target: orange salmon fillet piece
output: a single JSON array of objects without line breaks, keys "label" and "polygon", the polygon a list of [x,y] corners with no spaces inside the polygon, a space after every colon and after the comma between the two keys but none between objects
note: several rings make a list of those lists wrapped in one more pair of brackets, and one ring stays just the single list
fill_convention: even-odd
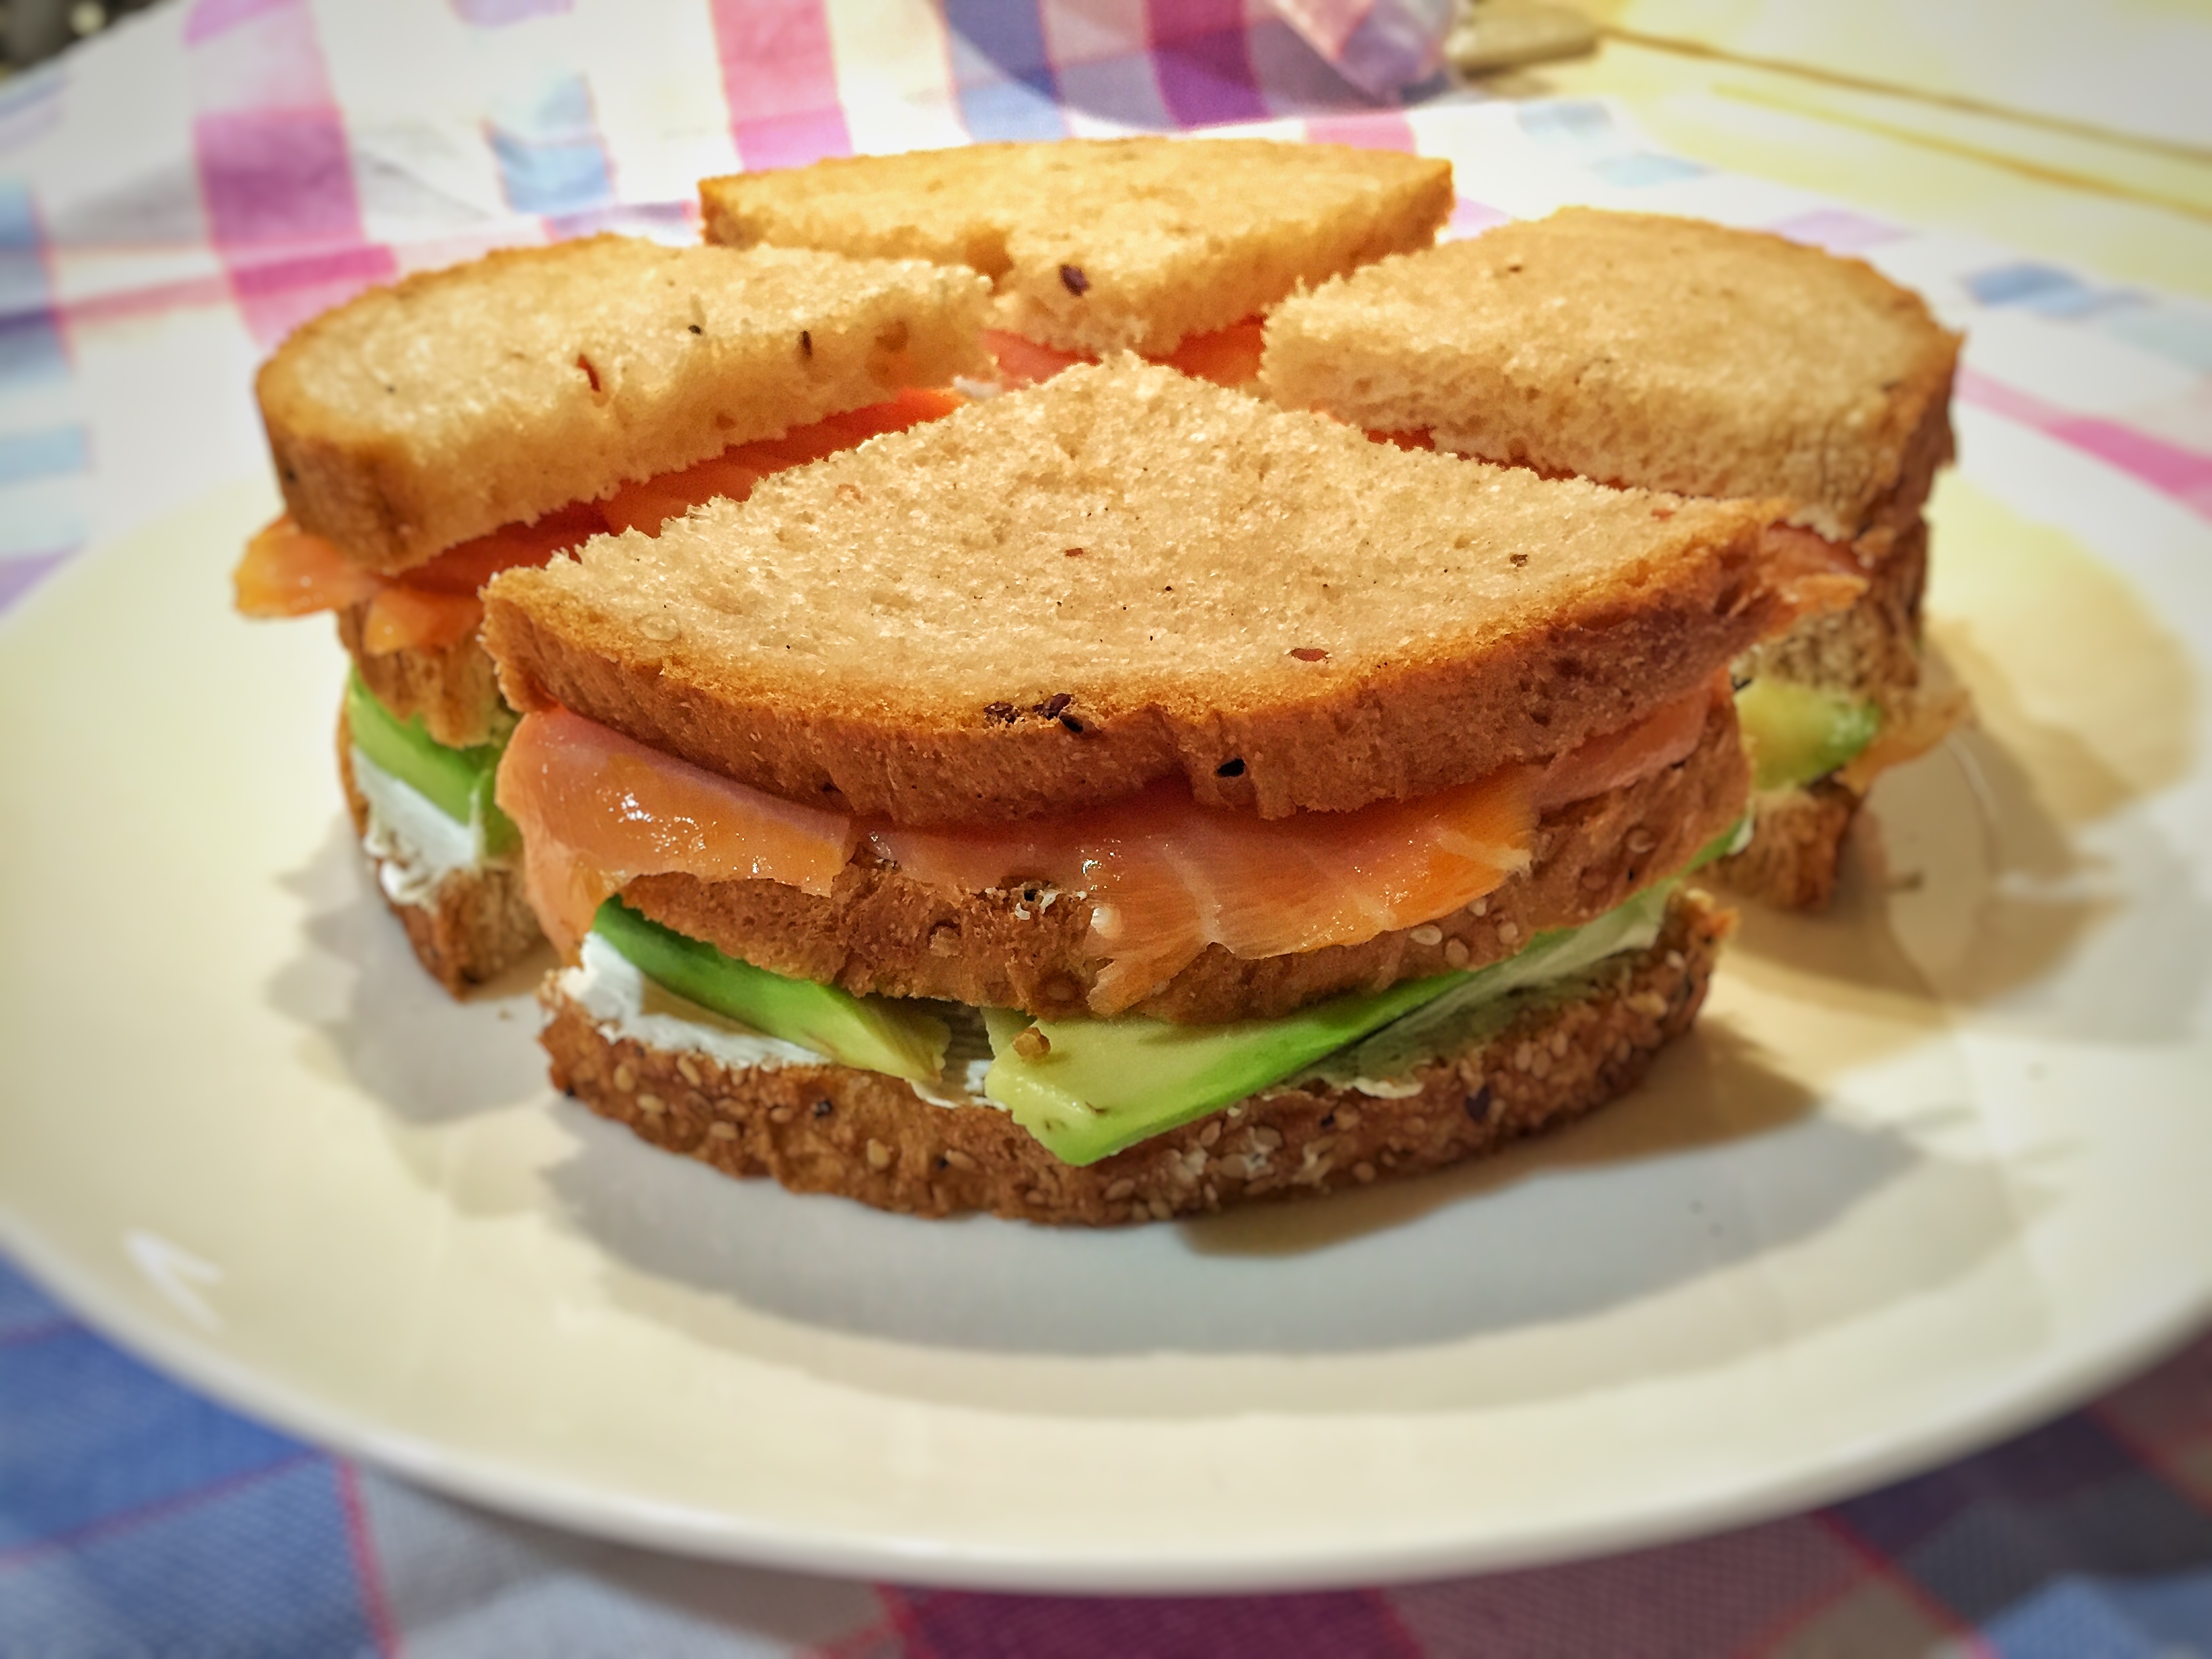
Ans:
[{"label": "orange salmon fillet piece", "polygon": [[760,477],[949,413],[963,401],[951,392],[912,388],[884,403],[830,416],[775,439],[739,445],[694,466],[621,487],[605,501],[572,503],[527,524],[512,524],[448,549],[422,565],[388,578],[361,569],[330,543],[281,516],[251,539],[233,577],[236,610],[255,618],[292,617],[369,603],[362,644],[373,654],[449,647],[473,635],[483,619],[478,590],[501,569],[544,564],[597,534],[635,528],[656,535],[664,522],[720,495],[743,500]]},{"label": "orange salmon fillet piece", "polygon": [[963,894],[1043,882],[1089,900],[1093,944],[1106,963],[1092,988],[1091,1011],[1108,1015],[1132,1006],[1214,944],[1255,959],[1359,942],[1440,916],[1486,895],[1528,864],[1531,831],[1544,810],[1626,785],[1683,758],[1695,748],[1722,679],[1544,766],[1519,766],[1418,799],[1272,820],[1199,806],[1181,781],[1164,782],[1109,806],[1005,823],[923,830],[801,806],[664,755],[564,709],[530,714],[519,726],[499,775],[498,800],[523,831],[527,879],[550,936],[574,946],[602,900],[639,875],[681,872],[709,881],[763,878],[823,894],[861,842],[914,879]]}]

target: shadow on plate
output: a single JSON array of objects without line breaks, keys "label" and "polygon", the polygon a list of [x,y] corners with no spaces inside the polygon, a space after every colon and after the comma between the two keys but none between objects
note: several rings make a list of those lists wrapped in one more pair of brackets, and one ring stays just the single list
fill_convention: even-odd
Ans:
[{"label": "shadow on plate", "polygon": [[445,1125],[530,1099],[544,1092],[544,1059],[535,1041],[538,1016],[532,994],[552,961],[545,949],[458,1001],[424,971],[378,890],[349,823],[338,816],[312,859],[281,880],[301,905],[299,948],[270,977],[266,989],[270,1005],[302,1026],[312,1046],[310,1063],[334,1067],[407,1124]]},{"label": "shadow on plate", "polygon": [[[606,1255],[613,1299],[700,1336],[900,1395],[930,1391],[932,1361],[986,1352],[1081,1361],[1188,1355],[1338,1359],[1572,1328],[1638,1304],[1682,1311],[1656,1320],[1643,1369],[1703,1368],[1792,1333],[1936,1290],[1997,1251],[2021,1224],[2021,1196],[1995,1164],[1932,1155],[1899,1129],[1813,1112],[1813,1099],[1729,1030],[1707,1028],[1665,1054],[1642,1090],[1588,1120],[1486,1162],[1415,1182],[1170,1226],[1120,1231],[1055,1231],[982,1218],[928,1223],[726,1178],[690,1161],[656,1152],[571,1103],[559,1108],[576,1149],[547,1179],[567,1218]],[[1882,1205],[1913,1247],[1863,1259],[1823,1248],[1846,1213]],[[1597,1370],[1534,1377],[1507,1367],[1482,1383],[1493,1396],[1599,1384]],[[1088,1380],[1048,1402],[1011,1391],[1004,1407],[1061,1410],[1096,1383]],[[1919,1104],[1929,1112],[1971,1115],[1961,1093],[1939,1091]],[[1114,1411],[1174,1410],[1177,1403],[1115,1395]],[[1751,1296],[1710,1293],[1721,1276],[1765,1287]],[[973,1395],[972,1363],[957,1386]]]}]

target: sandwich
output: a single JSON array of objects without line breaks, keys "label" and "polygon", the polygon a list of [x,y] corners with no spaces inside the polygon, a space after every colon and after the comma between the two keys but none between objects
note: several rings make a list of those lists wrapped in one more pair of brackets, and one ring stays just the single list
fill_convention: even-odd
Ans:
[{"label": "sandwich", "polygon": [[1126,350],[1224,385],[1247,385],[1258,371],[1261,315],[1289,295],[1390,253],[1429,246],[1455,204],[1449,162],[1393,152],[1258,140],[1182,141],[1140,137],[1108,140],[989,143],[960,149],[826,160],[802,168],[747,173],[701,182],[704,235],[719,245],[817,248],[855,256],[922,258],[975,270],[993,284],[990,345],[1003,385],[1033,384],[1075,362]]},{"label": "sandwich", "polygon": [[1919,613],[1929,550],[1923,510],[1936,471],[1954,453],[1948,402],[1960,341],[1935,321],[1923,301],[1863,264],[1763,234],[1672,218],[1568,208],[1546,219],[1498,227],[1477,237],[1384,260],[1284,303],[1266,324],[1264,384],[1286,406],[1324,411],[1371,431],[1492,463],[1704,497],[1787,497],[1796,521],[1852,550],[1866,592],[1846,612],[1812,617],[1738,659],[1739,706],[1756,768],[1755,835],[1718,872],[1741,892],[1790,908],[1823,906],[1834,890],[1842,839],[1875,774],[1934,744],[1963,713],[1960,697],[1922,687]]},{"label": "sandwich", "polygon": [[756,478],[946,412],[959,400],[942,388],[988,366],[978,347],[988,286],[969,271],[912,261],[855,260],[804,250],[683,248],[605,236],[504,252],[367,292],[292,334],[261,371],[256,386],[286,513],[254,538],[235,574],[238,608],[257,617],[333,611],[352,666],[340,717],[339,768],[351,813],[383,892],[425,968],[454,993],[495,977],[541,937],[522,890],[514,831],[492,799],[493,769],[514,723],[478,640],[480,586],[497,570],[542,563],[609,529],[653,534],[665,520],[716,495],[744,495]]},{"label": "sandwich", "polygon": [[568,560],[501,572],[485,587],[483,639],[519,722],[497,772],[497,803],[521,830],[527,892],[565,962],[542,992],[555,1084],[655,1145],[743,1175],[927,1216],[978,1210],[1041,1222],[1128,1223],[1362,1184],[1452,1164],[1589,1109],[1625,1091],[1694,1017],[1730,919],[1686,878],[1739,833],[1749,787],[1727,665],[1804,616],[1855,600],[1864,580],[1777,500],[1713,501],[1560,480],[1373,443],[1358,431],[1121,356],[983,402],[696,509],[659,532],[593,537]]}]

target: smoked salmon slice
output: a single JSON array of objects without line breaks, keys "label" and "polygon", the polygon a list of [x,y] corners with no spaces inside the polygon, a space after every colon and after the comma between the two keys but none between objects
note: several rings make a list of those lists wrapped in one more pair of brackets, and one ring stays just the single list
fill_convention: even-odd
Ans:
[{"label": "smoked salmon slice", "polygon": [[558,708],[530,714],[519,723],[502,757],[495,786],[495,799],[521,833],[527,895],[550,939],[572,957],[602,902],[637,876],[668,872],[713,873],[714,879],[767,879],[825,896],[859,842],[849,817],[790,802],[661,753],[571,712]]},{"label": "smoked salmon slice", "polygon": [[760,477],[856,446],[871,437],[941,417],[964,401],[952,392],[910,388],[885,402],[830,416],[774,439],[737,446],[690,468],[623,486],[607,501],[570,503],[527,524],[514,523],[448,549],[421,565],[389,578],[362,569],[331,543],[281,516],[252,538],[234,574],[234,604],[240,613],[255,618],[285,617],[370,604],[363,630],[363,647],[373,654],[451,647],[472,635],[483,619],[477,592],[495,574],[522,565],[538,566],[599,533],[636,528],[657,535],[662,523],[720,495],[743,500]]},{"label": "smoked salmon slice", "polygon": [[871,825],[871,848],[917,880],[971,892],[1040,880],[1090,896],[1093,940],[1107,961],[1091,992],[1091,1012],[1108,1016],[1130,1007],[1215,943],[1240,957],[1265,957],[1357,942],[1427,921],[1489,893],[1526,863],[1534,817],[1522,769],[1508,771],[1411,802],[1387,802],[1349,813],[1307,813],[1274,821],[1199,806],[1181,781],[1161,783],[1124,802],[1075,814],[951,830]]},{"label": "smoked salmon slice", "polygon": [[848,817],[784,800],[666,756],[563,709],[528,715],[518,728],[498,775],[498,802],[523,831],[526,882],[550,936],[573,946],[601,902],[637,875],[680,872],[708,881],[769,878],[823,894],[860,843],[923,884],[967,894],[1044,882],[1091,904],[1091,942],[1105,963],[1091,993],[1091,1011],[1106,1016],[1132,1006],[1215,943],[1239,957],[1263,957],[1358,943],[1443,915],[1486,896],[1528,864],[1531,830],[1544,810],[1632,783],[1683,758],[1698,744],[1717,689],[1703,687],[1619,732],[1602,735],[1545,766],[1517,766],[1421,799],[1268,821],[1199,805],[1181,781],[1164,781],[1105,807],[999,823],[922,829]]}]

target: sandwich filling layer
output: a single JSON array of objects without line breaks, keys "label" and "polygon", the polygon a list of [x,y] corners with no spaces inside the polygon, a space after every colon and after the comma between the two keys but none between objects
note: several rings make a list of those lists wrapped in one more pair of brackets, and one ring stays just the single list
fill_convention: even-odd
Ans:
[{"label": "sandwich filling layer", "polygon": [[519,849],[515,826],[493,799],[496,769],[504,740],[465,750],[438,744],[425,732],[421,721],[397,720],[354,675],[349,678],[344,703],[352,781],[368,807],[363,847],[377,862],[380,884],[393,903],[427,906],[447,876],[512,863]]},{"label": "sandwich filling layer", "polygon": [[[1035,1022],[1011,1010],[980,1010],[989,1056],[949,1053],[953,1025],[973,1026],[975,1012],[849,996],[834,988],[772,975],[645,921],[611,900],[584,941],[578,963],[557,977],[559,994],[586,1012],[610,1041],[634,1040],[658,1050],[704,1054],[723,1066],[772,1069],[832,1061],[905,1079],[921,1100],[940,1105],[996,1105],[1065,1164],[1085,1166],[1252,1096],[1305,1079],[1389,1099],[1416,1071],[1492,1036],[1528,997],[1565,988],[1609,957],[1648,948],[1656,938],[1680,878],[1668,878],[1583,927],[1541,934],[1512,958],[1478,970],[1433,975],[1376,994],[1336,998],[1280,1018],[1197,1028],[1133,1017]],[[1692,863],[1728,850],[1726,836]]]},{"label": "sandwich filling layer", "polygon": [[1038,884],[1089,908],[1089,948],[1103,963],[1087,996],[1093,1014],[1120,1013],[1172,978],[1212,945],[1242,958],[1272,958],[1361,942],[1463,908],[1528,867],[1531,830],[1545,812],[1628,787],[1679,763],[1699,747],[1724,682],[1669,702],[1627,727],[1592,738],[1543,764],[1511,766],[1437,794],[1338,813],[1308,812],[1272,820],[1199,805],[1179,784],[1163,784],[1108,806],[1006,823],[923,829],[793,803],[663,754],[564,709],[525,716],[500,768],[498,801],[523,829],[529,892],[557,945],[573,951],[605,899],[641,878],[678,872],[707,883],[769,881],[827,897],[855,856],[876,860],[926,886],[964,895]]},{"label": "sandwich filling layer", "polygon": [[445,648],[472,636],[483,619],[479,589],[501,570],[541,566],[597,534],[635,528],[653,536],[664,522],[720,495],[743,501],[760,478],[949,413],[961,400],[949,392],[910,389],[885,402],[827,417],[774,438],[739,444],[692,466],[621,485],[605,499],[572,503],[526,524],[513,524],[454,546],[397,575],[380,575],[366,568],[335,544],[282,516],[253,538],[234,574],[236,607],[248,617],[268,618],[362,607],[362,639],[371,655]]}]

